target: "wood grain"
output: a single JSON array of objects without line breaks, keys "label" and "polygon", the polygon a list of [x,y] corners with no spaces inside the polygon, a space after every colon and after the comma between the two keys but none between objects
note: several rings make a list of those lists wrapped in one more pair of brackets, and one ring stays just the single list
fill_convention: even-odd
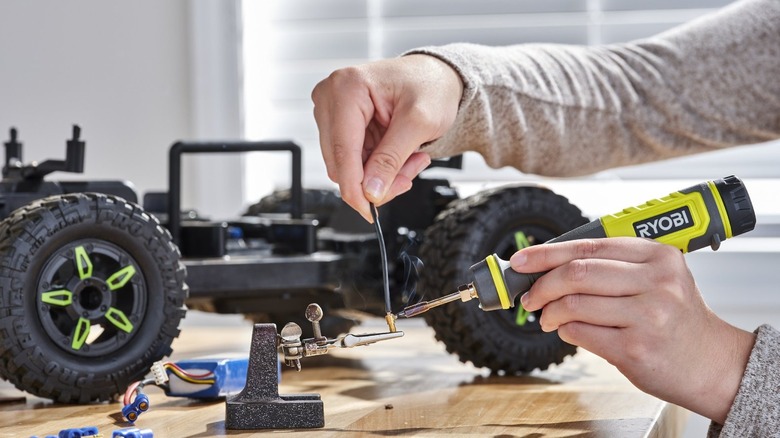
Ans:
[{"label": "wood grain", "polygon": [[[418,320],[400,322],[399,328],[407,333],[403,338],[373,345],[335,352],[331,355],[303,360],[303,371],[283,371],[282,394],[309,392],[321,393],[325,408],[325,428],[313,430],[237,432],[224,430],[225,404],[169,397],[155,387],[148,390],[152,408],[141,416],[135,427],[152,429],[156,437],[251,437],[273,432],[293,436],[441,436],[450,435],[508,437],[666,437],[680,435],[686,418],[686,411],[638,391],[608,363],[585,351],[548,370],[520,377],[500,377],[459,362],[434,340],[433,332]],[[104,437],[110,437],[113,430],[129,426],[121,420],[120,403],[105,403],[82,406],[57,404],[19,392],[7,382],[0,382],[0,399],[27,396],[23,402],[0,401],[0,437],[44,436],[69,427],[98,426]],[[248,350],[252,325],[231,327],[186,327],[174,345],[174,359]],[[383,331],[383,321],[372,320],[352,332]]]}]

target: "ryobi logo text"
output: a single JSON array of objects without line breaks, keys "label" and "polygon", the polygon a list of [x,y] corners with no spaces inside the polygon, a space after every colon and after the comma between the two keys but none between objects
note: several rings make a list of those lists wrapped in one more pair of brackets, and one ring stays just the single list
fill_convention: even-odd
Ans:
[{"label": "ryobi logo text", "polygon": [[638,221],[633,224],[637,237],[643,237],[655,239],[662,236],[693,226],[689,207],[685,206],[647,219]]}]

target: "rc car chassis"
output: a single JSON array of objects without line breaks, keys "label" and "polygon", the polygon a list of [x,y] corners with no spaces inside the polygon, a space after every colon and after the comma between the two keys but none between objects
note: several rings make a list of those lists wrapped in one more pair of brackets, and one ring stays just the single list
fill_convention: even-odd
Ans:
[{"label": "rc car chassis", "polygon": [[[121,181],[54,182],[44,177],[55,171],[82,173],[86,145],[80,138],[80,129],[74,126],[72,138],[66,142],[66,160],[24,164],[16,130],[11,128],[0,190],[0,332],[0,375],[24,391],[63,402],[85,402],[113,399],[131,383],[146,375],[152,363],[171,353],[171,346],[187,308],[222,313],[241,313],[256,322],[300,322],[304,328],[303,309],[316,300],[329,315],[320,322],[325,333],[346,332],[356,321],[356,315],[385,315],[379,247],[373,228],[342,201],[334,190],[305,190],[301,183],[301,148],[291,142],[178,142],[169,149],[169,192],[145,194],[142,208],[131,185]],[[395,310],[420,299],[441,296],[468,282],[468,266],[492,252],[506,259],[520,247],[544,242],[587,221],[576,206],[546,188],[524,185],[497,188],[462,200],[447,180],[419,177],[410,191],[379,209],[390,265],[391,289]],[[437,308],[424,316],[440,340],[463,361],[504,374],[523,373],[559,362],[576,350],[552,333],[542,333],[535,314],[523,321],[515,311],[483,312],[473,303]],[[181,209],[181,155],[205,153],[240,153],[252,151],[283,152],[292,154],[291,187],[263,198],[241,217],[217,222]],[[434,162],[432,166],[461,168],[460,157]]]}]

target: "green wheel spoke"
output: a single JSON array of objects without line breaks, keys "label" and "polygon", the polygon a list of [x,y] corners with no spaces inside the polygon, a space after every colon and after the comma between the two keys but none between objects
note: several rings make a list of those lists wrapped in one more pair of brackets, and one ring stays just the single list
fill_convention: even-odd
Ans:
[{"label": "green wheel spoke", "polygon": [[[531,245],[525,233],[521,231],[514,232],[514,237],[517,250],[524,249],[522,248],[530,247]],[[525,325],[528,319],[529,312],[525,310],[519,302],[518,305],[515,321],[516,325],[521,326]]]},{"label": "green wheel spoke", "polygon": [[515,243],[518,250],[531,246],[531,245],[527,237],[524,232],[520,231],[514,233]]},{"label": "green wheel spoke", "polygon": [[129,265],[112,274],[106,281],[106,283],[111,291],[116,290],[121,288],[135,275],[136,271],[133,265]]},{"label": "green wheel spoke", "polygon": [[517,311],[515,322],[517,326],[522,326],[527,322],[530,312],[526,311],[520,304],[520,306]]},{"label": "green wheel spoke", "polygon": [[90,278],[92,275],[93,266],[85,249],[84,246],[79,246],[74,249],[75,257],[77,268],[79,274],[79,278],[82,280]]},{"label": "green wheel spoke", "polygon": [[41,302],[51,305],[58,306],[62,306],[62,307],[70,305],[72,302],[72,292],[68,290],[55,290],[42,293],[41,298]]},{"label": "green wheel spoke", "polygon": [[72,336],[71,348],[74,350],[78,350],[82,348],[90,332],[91,324],[89,320],[85,318],[79,318],[75,329]]},{"label": "green wheel spoke", "polygon": [[134,329],[133,325],[124,313],[120,310],[111,306],[104,317],[116,327],[124,332],[129,333]]}]

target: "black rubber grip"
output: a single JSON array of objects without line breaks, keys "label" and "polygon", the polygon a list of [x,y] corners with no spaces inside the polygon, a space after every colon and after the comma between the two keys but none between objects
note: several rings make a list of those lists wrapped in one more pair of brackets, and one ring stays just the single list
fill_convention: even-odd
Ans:
[{"label": "black rubber grip", "polygon": [[749,195],[743,182],[737,176],[731,175],[719,180],[713,181],[720,195],[726,210],[731,228],[732,236],[736,236],[745,233],[754,229],[756,224],[756,216]]}]

